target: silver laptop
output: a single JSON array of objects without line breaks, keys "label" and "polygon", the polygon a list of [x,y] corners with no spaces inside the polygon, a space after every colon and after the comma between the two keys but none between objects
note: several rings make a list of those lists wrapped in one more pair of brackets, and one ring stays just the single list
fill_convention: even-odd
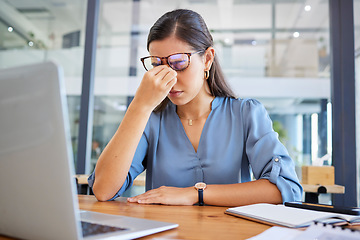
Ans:
[{"label": "silver laptop", "polygon": [[[136,238],[177,227],[177,224],[156,221],[123,216],[111,215],[79,210],[75,183],[69,124],[62,70],[55,64],[50,62],[10,69],[0,70],[0,234],[23,239],[50,239],[54,240],[87,239],[127,239]],[[83,233],[82,226],[90,231]]]}]

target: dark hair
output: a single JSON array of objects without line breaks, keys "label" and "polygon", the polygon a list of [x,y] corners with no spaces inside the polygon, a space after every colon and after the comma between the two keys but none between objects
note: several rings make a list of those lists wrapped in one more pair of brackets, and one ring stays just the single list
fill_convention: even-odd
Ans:
[{"label": "dark hair", "polygon": [[[162,40],[173,35],[179,39],[187,43],[197,51],[203,50],[204,51],[213,46],[213,39],[202,17],[197,13],[191,10],[182,9],[178,9],[166,13],[157,20],[150,30],[147,42],[147,48],[149,51],[149,46],[152,41],[158,40]],[[207,81],[210,89],[210,93],[215,96],[236,98],[234,94],[226,82],[217,58],[215,54],[215,57],[209,72],[209,77]],[[164,110],[170,100],[166,97],[153,111],[158,112]]]}]

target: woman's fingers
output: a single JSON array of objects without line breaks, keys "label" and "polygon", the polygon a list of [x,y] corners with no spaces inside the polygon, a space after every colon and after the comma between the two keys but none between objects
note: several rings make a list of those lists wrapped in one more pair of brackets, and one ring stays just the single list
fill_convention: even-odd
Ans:
[{"label": "woman's fingers", "polygon": [[157,189],[153,189],[146,192],[137,196],[130,198],[128,198],[128,202],[146,203],[159,203],[158,201],[156,202],[155,199],[158,199],[160,195],[159,193],[160,191],[158,187]]},{"label": "woman's fingers", "polygon": [[[177,72],[168,67],[164,67],[159,70],[161,71],[156,72],[155,75],[154,75],[159,84],[165,87],[168,86],[170,81],[176,80]],[[156,69],[155,67],[154,69]]]},{"label": "woman's fingers", "polygon": [[129,198],[127,199],[131,202],[139,202],[137,201],[142,200],[155,197],[158,195],[158,189],[153,189],[151,190],[150,190],[144,193],[131,198]]},{"label": "woman's fingers", "polygon": [[145,73],[142,81],[135,95],[135,99],[141,103],[141,105],[149,106],[152,110],[153,109],[164,100],[170,91],[172,87],[176,84],[177,78],[177,72],[165,65],[161,65],[152,69]]}]

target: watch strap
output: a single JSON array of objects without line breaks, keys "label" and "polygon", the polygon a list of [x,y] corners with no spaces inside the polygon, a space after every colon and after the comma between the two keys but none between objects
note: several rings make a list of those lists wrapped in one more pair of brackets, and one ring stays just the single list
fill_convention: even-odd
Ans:
[{"label": "watch strap", "polygon": [[198,202],[199,206],[204,206],[203,195],[203,191],[205,190],[201,189],[198,189]]}]

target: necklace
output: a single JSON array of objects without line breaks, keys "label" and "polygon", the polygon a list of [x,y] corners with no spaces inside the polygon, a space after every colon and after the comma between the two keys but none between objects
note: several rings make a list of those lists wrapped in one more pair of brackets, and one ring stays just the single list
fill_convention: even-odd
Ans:
[{"label": "necklace", "polygon": [[182,119],[186,119],[188,121],[188,125],[191,126],[193,125],[193,121],[195,121],[205,116],[206,115],[207,115],[212,111],[210,110],[208,111],[202,115],[195,119],[190,119],[183,117],[181,117],[178,113],[179,118]]}]

